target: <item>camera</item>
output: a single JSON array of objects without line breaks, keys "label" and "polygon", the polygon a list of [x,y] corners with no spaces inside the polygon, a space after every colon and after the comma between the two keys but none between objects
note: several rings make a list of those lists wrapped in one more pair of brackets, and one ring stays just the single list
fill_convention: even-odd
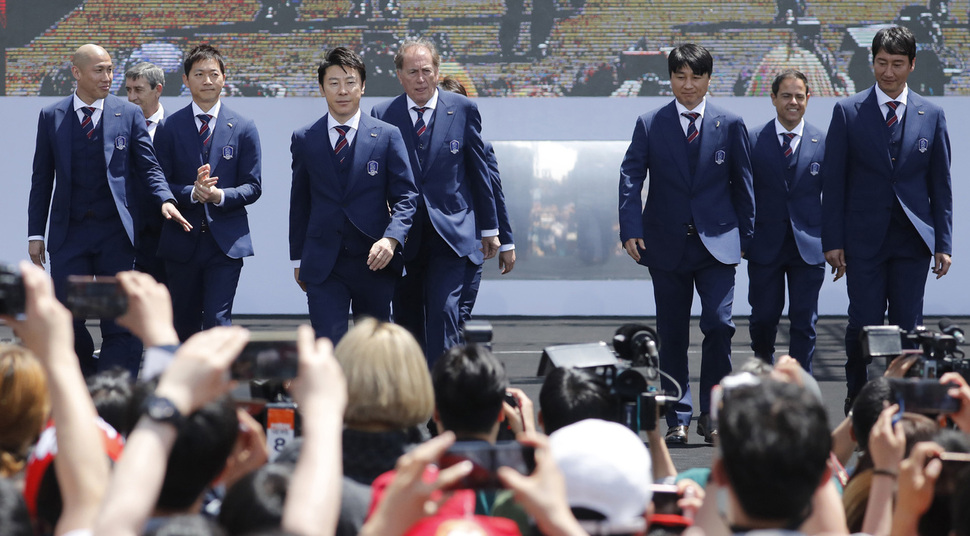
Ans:
[{"label": "camera", "polygon": [[948,372],[957,372],[970,380],[970,360],[966,359],[964,353],[959,346],[965,343],[963,331],[949,319],[945,318],[939,321],[940,332],[935,332],[923,326],[918,326],[912,331],[903,330],[897,326],[867,326],[863,328],[861,341],[865,358],[870,363],[874,357],[885,357],[890,360],[904,353],[904,348],[918,348],[919,358],[907,372],[905,376],[926,379],[936,379]]},{"label": "camera", "polygon": [[[668,404],[680,399],[680,393],[672,396],[659,391],[647,382],[657,380],[662,373],[659,367],[659,338],[655,330],[643,324],[624,324],[617,329],[613,338],[613,350],[604,342],[550,346],[545,348],[537,372],[537,376],[543,376],[554,368],[570,367],[584,370],[601,377],[614,396],[618,410],[617,421],[625,425],[635,432],[655,430],[659,415],[665,414]],[[676,388],[679,392],[682,388],[674,382]],[[645,372],[641,372],[636,368],[645,368]]]},{"label": "camera", "polygon": [[19,270],[8,264],[0,264],[0,315],[15,316],[25,311],[25,291],[22,277]]}]

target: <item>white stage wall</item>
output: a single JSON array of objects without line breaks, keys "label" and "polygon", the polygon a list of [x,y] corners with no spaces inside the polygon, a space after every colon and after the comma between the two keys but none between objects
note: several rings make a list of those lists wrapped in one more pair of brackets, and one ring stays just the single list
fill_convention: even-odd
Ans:
[{"label": "white stage wall", "polygon": [[[225,100],[229,105],[254,119],[259,129],[263,152],[263,196],[249,210],[256,256],[246,259],[233,310],[238,314],[306,314],[305,297],[294,282],[288,254],[287,219],[290,173],[289,143],[291,131],[322,116],[326,108],[323,99],[289,98],[285,99],[237,98]],[[637,115],[670,101],[664,97],[616,98],[573,97],[569,98],[482,98],[477,101],[482,111],[485,138],[494,141],[586,140],[629,141]],[[481,315],[612,315],[649,316],[655,313],[651,287],[646,268],[642,268],[643,280],[517,280],[515,271],[506,276],[483,280],[475,313]],[[0,203],[0,261],[14,261],[26,257],[26,212],[38,110],[57,99],[42,97],[0,97],[0,113],[4,126],[0,133],[3,191]],[[931,276],[926,288],[925,313],[935,315],[970,315],[970,263],[964,253],[970,251],[970,234],[963,211],[970,194],[967,184],[970,177],[970,133],[964,133],[957,125],[970,124],[970,97],[948,97],[935,99],[946,111],[951,135],[954,208],[954,262],[949,275],[938,281]],[[711,101],[742,115],[749,127],[758,127],[775,115],[768,98],[716,98]],[[844,281],[833,283],[829,276],[820,295],[820,315],[845,315],[847,304]],[[828,124],[835,98],[818,98],[810,100],[806,119],[824,129]],[[734,312],[739,315],[748,314],[746,269],[743,263],[738,270]],[[614,171],[602,176],[602,188],[617,191],[619,164]],[[186,98],[163,98],[166,110],[173,111],[189,103]],[[366,111],[380,99],[364,99],[361,107]],[[486,270],[498,272],[496,261],[489,261]],[[517,237],[518,247],[524,247],[526,237]],[[615,193],[612,205],[603,209],[616,212]],[[694,312],[699,314],[699,304],[695,302]]]}]

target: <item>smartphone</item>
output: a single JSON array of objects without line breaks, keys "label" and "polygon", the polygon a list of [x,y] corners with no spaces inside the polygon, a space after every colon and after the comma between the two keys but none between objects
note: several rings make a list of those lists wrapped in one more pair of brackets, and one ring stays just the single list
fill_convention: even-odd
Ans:
[{"label": "smartphone", "polygon": [[298,369],[298,353],[296,343],[296,331],[292,332],[251,332],[250,340],[230,368],[231,377],[237,380],[244,381],[269,378],[288,379],[296,376]]},{"label": "smartphone", "polygon": [[940,384],[938,380],[920,379],[897,379],[890,379],[890,384],[894,397],[899,405],[901,412],[911,412],[932,415],[954,413],[960,410],[960,400],[952,397],[947,392],[957,384]]},{"label": "smartphone", "polygon": [[652,501],[654,505],[654,512],[657,514],[666,514],[683,515],[683,510],[676,504],[680,498],[679,490],[676,485],[651,484],[652,494]]},{"label": "smartphone", "polygon": [[531,474],[535,468],[534,448],[514,441],[499,442],[493,445],[483,441],[471,441],[467,442],[457,442],[443,454],[438,464],[440,468],[446,468],[466,460],[472,461],[474,467],[471,473],[452,486],[451,489],[498,489],[504,487],[497,476],[497,469],[503,466],[510,467],[524,475]]},{"label": "smartphone", "polygon": [[67,278],[67,291],[66,306],[77,319],[100,318],[116,318],[124,314],[128,308],[128,301],[127,296],[115,277],[101,276],[77,275],[72,275]]}]

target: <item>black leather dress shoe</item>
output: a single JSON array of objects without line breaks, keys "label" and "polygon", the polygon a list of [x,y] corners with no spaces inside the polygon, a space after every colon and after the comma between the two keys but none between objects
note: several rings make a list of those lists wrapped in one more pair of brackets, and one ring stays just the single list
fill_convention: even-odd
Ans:
[{"label": "black leather dress shoe", "polygon": [[676,425],[668,428],[665,437],[666,444],[671,445],[688,444],[688,431],[689,427],[685,425]]},{"label": "black leather dress shoe", "polygon": [[714,442],[714,438],[718,435],[718,429],[713,425],[710,414],[701,414],[698,420],[697,429],[697,434],[704,437],[705,442],[710,444]]}]

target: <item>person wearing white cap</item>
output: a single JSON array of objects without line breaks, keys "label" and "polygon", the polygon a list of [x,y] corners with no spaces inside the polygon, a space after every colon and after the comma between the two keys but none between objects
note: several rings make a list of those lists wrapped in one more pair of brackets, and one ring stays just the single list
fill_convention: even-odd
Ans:
[{"label": "person wearing white cap", "polygon": [[597,419],[586,419],[559,429],[550,436],[550,449],[554,459],[565,477],[568,502],[583,528],[591,535],[620,534],[640,535],[646,532],[646,511],[652,497],[651,484],[653,480],[650,456],[646,447],[637,435],[621,424]]}]

